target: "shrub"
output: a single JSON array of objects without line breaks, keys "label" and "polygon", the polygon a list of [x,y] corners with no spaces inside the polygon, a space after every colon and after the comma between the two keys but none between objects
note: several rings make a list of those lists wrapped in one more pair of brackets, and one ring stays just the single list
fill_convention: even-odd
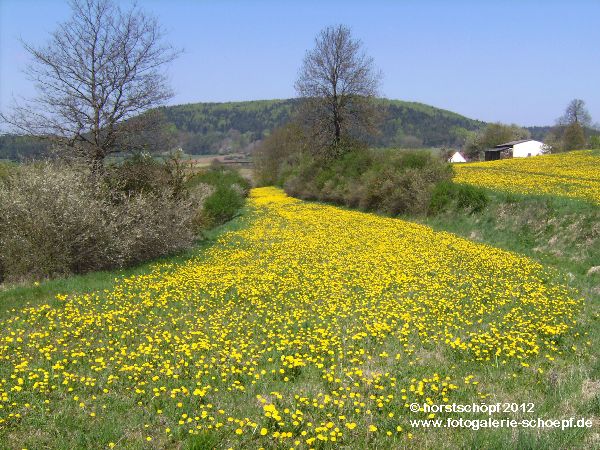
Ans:
[{"label": "shrub", "polygon": [[209,228],[223,223],[233,218],[243,206],[250,187],[248,180],[241,176],[238,171],[219,165],[214,165],[193,176],[188,182],[188,187],[193,187],[204,186],[204,188],[209,190],[203,202],[202,207],[195,216],[194,223],[198,228]]},{"label": "shrub", "polygon": [[487,206],[489,199],[486,193],[483,189],[470,185],[462,184],[458,184],[451,181],[444,181],[436,186],[433,191],[429,205],[429,214],[437,214],[449,209],[460,210],[465,210],[471,213],[476,213],[480,212]]},{"label": "shrub", "polygon": [[407,214],[425,214],[428,210],[432,192],[438,183],[452,179],[452,168],[425,151],[369,150],[356,149],[334,160],[326,161],[304,155],[294,169],[289,172],[283,188],[290,194],[302,198],[326,201],[390,215]]},{"label": "shrub", "polygon": [[486,193],[481,189],[473,186],[460,184],[462,185],[458,185],[457,202],[457,208],[469,210],[472,213],[477,213],[482,211],[487,206],[489,199]]},{"label": "shrub", "polygon": [[111,192],[104,180],[93,176],[82,167],[67,167],[52,163],[37,163],[23,166],[0,185],[0,246],[3,250],[0,255],[0,264],[7,279],[16,280],[28,277],[38,278],[126,266],[142,261],[178,251],[187,247],[195,240],[191,224],[198,197],[191,195],[186,198],[174,199],[169,190],[148,192]]},{"label": "shrub", "polygon": [[205,201],[203,211],[206,218],[206,223],[208,226],[212,226],[223,223],[233,218],[239,210],[244,205],[244,197],[242,192],[234,186],[227,187],[217,187],[214,191]]}]

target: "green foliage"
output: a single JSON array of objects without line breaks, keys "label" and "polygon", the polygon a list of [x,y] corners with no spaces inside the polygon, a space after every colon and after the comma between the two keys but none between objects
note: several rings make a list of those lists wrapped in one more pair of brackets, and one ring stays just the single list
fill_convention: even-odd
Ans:
[{"label": "green foliage", "polygon": [[566,127],[564,131],[563,138],[563,146],[566,151],[585,149],[585,137],[583,127],[579,123],[575,122]]},{"label": "green foliage", "polygon": [[[558,153],[573,150],[585,149],[587,148],[596,149],[600,148],[600,131],[596,129],[588,127],[584,127],[579,123],[573,123],[571,124],[560,124],[550,129],[544,137],[544,143],[548,145],[552,148],[552,153]],[[588,142],[586,143],[586,136],[588,136]]]},{"label": "green foliage", "polygon": [[531,135],[529,130],[518,126],[514,124],[509,125],[498,123],[490,123],[477,133],[470,135],[464,145],[464,153],[470,158],[475,158],[484,150],[500,144],[516,140],[529,139]]},{"label": "green foliage", "polygon": [[487,206],[489,199],[485,190],[474,186],[462,184],[458,184],[451,181],[445,181],[436,185],[432,194],[429,206],[429,213],[433,215],[450,210],[458,211],[465,210],[471,213],[479,213]]},{"label": "green foliage", "polygon": [[220,186],[207,198],[204,204],[204,213],[208,216],[210,221],[208,223],[213,226],[219,223],[223,223],[228,220],[232,219],[239,210],[244,205],[244,198],[239,189],[236,189],[232,186],[224,187]]},{"label": "green foliage", "polygon": [[327,161],[304,155],[296,166],[287,175],[284,185],[285,190],[292,195],[302,198],[320,200],[394,216],[401,214],[425,214],[428,210],[433,190],[438,183],[452,179],[452,170],[450,166],[426,151],[407,151],[367,149],[350,151],[337,159]]},{"label": "green foliage", "polygon": [[236,170],[218,165],[214,165],[195,175],[188,181],[187,185],[197,187],[202,186],[206,186],[210,189],[203,203],[202,208],[195,214],[194,221],[195,226],[201,229],[207,229],[223,223],[234,218],[243,206],[250,187],[248,180],[241,176]]}]

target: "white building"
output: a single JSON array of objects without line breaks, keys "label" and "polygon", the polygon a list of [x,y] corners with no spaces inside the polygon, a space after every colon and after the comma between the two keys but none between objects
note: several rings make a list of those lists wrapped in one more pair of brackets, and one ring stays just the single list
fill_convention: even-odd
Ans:
[{"label": "white building", "polygon": [[485,150],[485,161],[505,158],[506,157],[520,158],[540,155],[547,152],[547,147],[544,143],[530,139],[513,141],[498,145],[491,149]]},{"label": "white building", "polygon": [[453,163],[463,163],[467,162],[460,152],[455,152],[452,156],[448,161],[448,162]]},{"label": "white building", "polygon": [[544,153],[545,149],[544,143],[534,140],[524,140],[522,141],[514,141],[512,144],[513,158],[521,157],[525,157],[536,156]]}]

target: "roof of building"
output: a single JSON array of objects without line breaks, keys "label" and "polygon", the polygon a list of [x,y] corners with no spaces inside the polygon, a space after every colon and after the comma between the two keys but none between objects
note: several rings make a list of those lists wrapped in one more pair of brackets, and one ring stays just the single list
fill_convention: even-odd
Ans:
[{"label": "roof of building", "polygon": [[504,143],[496,145],[495,147],[511,147],[518,144],[531,141],[535,141],[532,139],[525,139],[521,140],[517,140]]},{"label": "roof of building", "polygon": [[489,148],[484,150],[487,152],[498,152],[511,149],[513,147],[511,146],[504,146],[500,145],[493,148]]},{"label": "roof of building", "polygon": [[459,161],[462,162],[466,162],[466,160],[464,156],[459,152],[457,151],[450,157],[448,161],[453,162]]}]

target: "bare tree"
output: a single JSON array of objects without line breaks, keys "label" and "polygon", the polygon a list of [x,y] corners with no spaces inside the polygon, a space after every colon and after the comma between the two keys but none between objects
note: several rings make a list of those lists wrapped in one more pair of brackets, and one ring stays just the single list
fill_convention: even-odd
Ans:
[{"label": "bare tree", "polygon": [[583,127],[590,126],[592,121],[590,115],[585,106],[585,102],[580,99],[573,99],[566,108],[565,113],[558,121],[560,125],[567,125],[578,124]]},{"label": "bare tree", "polygon": [[162,69],[180,53],[162,40],[165,34],[155,18],[146,14],[136,6],[124,10],[111,0],[72,0],[72,16],[67,22],[60,24],[46,45],[38,47],[23,41],[24,49],[33,57],[25,72],[36,85],[38,97],[16,104],[10,114],[0,116],[17,132],[51,139],[73,150],[75,154],[88,158],[95,167],[102,166],[105,157],[112,153],[130,150],[140,145],[139,135],[157,128],[158,115],[148,110],[164,103],[172,94]]},{"label": "bare tree", "polygon": [[306,53],[295,87],[299,95],[304,100],[301,116],[309,126],[312,135],[321,146],[329,149],[336,148],[344,139],[361,138],[375,134],[378,116],[373,100],[377,94],[381,76],[374,68],[373,59],[364,53],[361,41],[352,38],[350,29],[342,25],[328,27],[322,30],[315,39],[315,47]]},{"label": "bare tree", "polygon": [[585,148],[586,144],[586,128],[591,127],[592,120],[583,100],[579,99],[573,99],[568,105],[563,116],[557,119],[555,127],[552,128],[545,138],[545,143],[552,147],[553,152],[558,152],[574,150]]}]

